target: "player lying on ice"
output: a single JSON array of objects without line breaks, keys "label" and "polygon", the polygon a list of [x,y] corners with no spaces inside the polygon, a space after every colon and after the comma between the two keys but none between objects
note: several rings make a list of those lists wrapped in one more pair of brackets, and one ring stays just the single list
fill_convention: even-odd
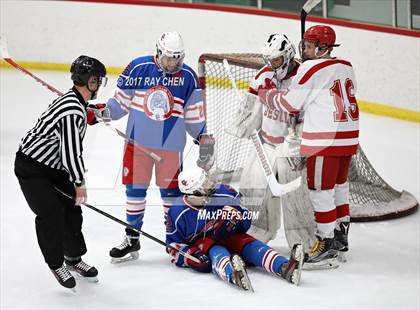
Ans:
[{"label": "player lying on ice", "polygon": [[240,206],[240,194],[227,185],[214,183],[204,170],[197,168],[181,172],[178,178],[180,190],[183,194],[169,210],[167,223],[166,242],[171,245],[199,259],[200,263],[187,259],[176,251],[169,251],[173,263],[179,267],[189,267],[199,272],[213,272],[223,280],[236,285],[245,290],[253,290],[244,265],[261,267],[269,272],[282,277],[289,282],[299,285],[303,260],[303,249],[301,244],[295,244],[292,249],[290,259],[282,256],[264,243],[254,238],[246,233],[251,224],[250,211]]}]

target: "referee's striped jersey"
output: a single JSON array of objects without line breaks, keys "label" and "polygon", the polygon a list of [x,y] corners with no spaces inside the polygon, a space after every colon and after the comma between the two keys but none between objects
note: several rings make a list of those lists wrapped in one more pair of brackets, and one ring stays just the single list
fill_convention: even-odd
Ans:
[{"label": "referee's striped jersey", "polygon": [[49,167],[62,170],[66,170],[69,174],[70,180],[75,183],[81,183],[84,179],[84,174],[85,170],[82,156],[83,148],[82,143],[86,130],[86,103],[80,93],[74,87],[66,93],[52,102],[44,113],[39,118],[35,126],[23,137],[19,146],[19,151],[41,163]]}]

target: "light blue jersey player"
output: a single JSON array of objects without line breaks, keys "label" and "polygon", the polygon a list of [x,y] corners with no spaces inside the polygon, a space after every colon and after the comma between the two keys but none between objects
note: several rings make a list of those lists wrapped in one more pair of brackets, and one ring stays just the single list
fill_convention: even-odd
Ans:
[{"label": "light blue jersey player", "polygon": [[189,267],[200,272],[213,272],[223,280],[236,285],[245,290],[253,290],[246,271],[245,265],[260,267],[269,272],[280,276],[288,281],[297,285],[299,284],[304,256],[302,244],[294,244],[289,260],[261,241],[254,238],[246,233],[250,226],[252,216],[250,211],[240,206],[240,194],[230,187],[223,184],[214,184],[203,169],[196,168],[181,172],[179,176],[179,188],[184,195],[177,200],[169,211],[167,222],[166,243],[197,258],[200,262],[195,262],[183,256],[176,251],[169,250],[172,262],[179,267]]},{"label": "light blue jersey player", "polygon": [[[137,229],[141,229],[146,206],[146,194],[154,169],[156,182],[159,187],[165,214],[172,204],[173,198],[180,195],[177,178],[182,166],[182,153],[185,146],[187,132],[200,146],[200,156],[197,164],[205,169],[209,169],[213,163],[214,138],[206,133],[206,126],[202,92],[196,74],[192,68],[183,63],[185,54],[183,40],[178,32],[163,32],[157,41],[155,55],[138,57],[131,61],[119,77],[116,90],[113,97],[104,105],[96,107],[96,115],[103,115],[105,109],[111,120],[116,120],[128,114],[126,134],[139,145],[162,158],[161,162],[157,161],[131,143],[127,143],[124,150],[123,169],[123,183],[126,187],[126,212],[127,222]],[[119,262],[126,258],[137,258],[140,247],[138,233],[130,229],[126,229],[126,234],[123,243],[111,249],[110,254],[114,262]]]}]

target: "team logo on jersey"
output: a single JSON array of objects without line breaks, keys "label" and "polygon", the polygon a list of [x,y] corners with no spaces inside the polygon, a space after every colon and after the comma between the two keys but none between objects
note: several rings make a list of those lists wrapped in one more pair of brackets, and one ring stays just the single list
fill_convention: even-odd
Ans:
[{"label": "team logo on jersey", "polygon": [[144,111],[147,116],[152,119],[156,121],[163,121],[167,119],[172,115],[172,111],[174,106],[174,99],[172,94],[166,87],[162,86],[155,86],[149,89],[148,89],[145,95],[144,102]]},{"label": "team logo on jersey", "polygon": [[117,86],[121,88],[124,84],[124,79],[122,77],[118,77],[117,82]]},{"label": "team logo on jersey", "polygon": [[123,174],[125,177],[128,176],[129,172],[129,169],[126,167],[124,167],[123,172]]}]

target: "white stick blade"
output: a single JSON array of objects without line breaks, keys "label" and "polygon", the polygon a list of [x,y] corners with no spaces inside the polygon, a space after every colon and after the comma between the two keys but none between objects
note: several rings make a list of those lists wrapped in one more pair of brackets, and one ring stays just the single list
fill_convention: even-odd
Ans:
[{"label": "white stick blade", "polygon": [[0,54],[3,59],[10,58],[7,47],[7,42],[6,38],[2,33],[0,36]]},{"label": "white stick blade", "polygon": [[304,5],[302,9],[307,13],[309,13],[315,6],[319,4],[322,0],[308,0]]},{"label": "white stick blade", "polygon": [[284,184],[283,184],[282,188],[283,194],[285,194],[293,191],[297,189],[301,186],[301,176],[288,183]]}]

